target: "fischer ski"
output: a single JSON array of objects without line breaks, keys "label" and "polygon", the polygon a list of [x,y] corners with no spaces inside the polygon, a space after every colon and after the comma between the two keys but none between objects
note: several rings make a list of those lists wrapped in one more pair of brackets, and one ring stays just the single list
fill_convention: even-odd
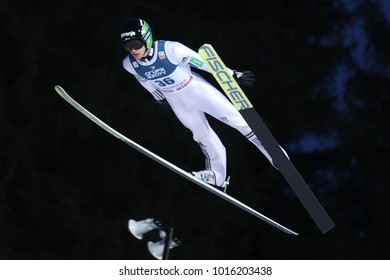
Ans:
[{"label": "fischer ski", "polygon": [[236,206],[269,224],[288,234],[294,235],[298,235],[297,233],[278,223],[262,214],[236,199],[217,189],[197,178],[188,172],[185,171],[161,157],[148,150],[142,146],[131,140],[109,126],[95,116],[69,96],[61,86],[56,85],[55,90],[59,95],[80,112],[96,124],[109,133],[130,146],[140,152],[162,165],[194,183],[198,185]]},{"label": "fischer ski", "polygon": [[284,153],[269,129],[254,108],[240,87],[227,69],[225,65],[214,49],[210,44],[204,44],[199,49],[199,54],[208,65],[214,77],[227,96],[244,118],[254,133],[263,145],[272,158],[274,163],[278,168],[303,205],[322,233],[324,234],[333,228],[335,225],[309,187],[290,160]]}]

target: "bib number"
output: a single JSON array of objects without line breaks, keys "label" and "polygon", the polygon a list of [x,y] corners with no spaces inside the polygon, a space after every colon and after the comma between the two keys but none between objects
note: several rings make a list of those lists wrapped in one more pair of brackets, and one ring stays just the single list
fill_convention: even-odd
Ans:
[{"label": "bib number", "polygon": [[166,78],[165,78],[161,80],[157,80],[153,81],[160,87],[164,87],[165,86],[174,84],[175,82],[174,80],[168,77]]}]

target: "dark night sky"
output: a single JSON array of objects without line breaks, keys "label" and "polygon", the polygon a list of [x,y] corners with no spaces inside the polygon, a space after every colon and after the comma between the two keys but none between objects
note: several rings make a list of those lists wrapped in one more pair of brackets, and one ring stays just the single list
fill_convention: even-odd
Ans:
[{"label": "dark night sky", "polygon": [[[225,11],[220,11],[221,1],[37,1],[5,0],[0,3],[0,28],[2,35],[2,62],[0,68],[0,107],[2,134],[0,142],[0,259],[152,259],[146,248],[146,242],[135,239],[126,228],[129,219],[157,218],[167,227],[172,226],[182,245],[171,251],[171,259],[389,259],[389,180],[387,176],[389,84],[390,80],[389,23],[377,1],[348,1],[348,7],[339,4],[344,1],[253,1],[224,3]],[[300,234],[289,236],[224,201],[151,160],[107,133],[70,106],[55,93],[54,86],[60,84],[75,99],[99,118],[132,140],[186,170],[200,170],[203,166],[203,156],[188,130],[183,127],[169,109],[156,106],[151,97],[122,67],[121,62],[126,54],[119,41],[118,32],[122,21],[131,16],[143,17],[151,25],[155,39],[177,40],[196,50],[204,43],[211,43],[231,69],[255,71],[257,79],[255,88],[243,89],[280,144],[288,150],[291,159],[335,222],[336,227],[325,235],[321,234],[283,178],[243,136],[215,120],[209,120],[227,148],[231,181],[229,194]],[[158,240],[158,236],[151,232],[145,239]],[[205,74],[206,78],[213,82],[211,75]]]}]

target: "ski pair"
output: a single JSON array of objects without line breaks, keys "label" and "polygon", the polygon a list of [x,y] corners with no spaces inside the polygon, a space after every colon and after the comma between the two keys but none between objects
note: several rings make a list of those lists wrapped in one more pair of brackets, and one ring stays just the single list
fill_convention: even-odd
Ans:
[{"label": "ski pair", "polygon": [[[332,229],[335,225],[309,187],[290,160],[282,150],[274,137],[259,115],[253,107],[251,103],[230,73],[214,49],[210,44],[205,44],[199,48],[199,54],[208,65],[213,75],[225,93],[246,121],[272,158],[274,163],[278,168],[305,208],[321,232],[325,233]],[[60,96],[91,120],[111,134],[132,147],[173,171],[242,209],[264,221],[287,233],[297,235],[295,232],[283,226],[263,215],[234,198],[221,191],[218,190],[199,179],[188,173],[129,139],[107,125],[84,108],[69,96],[62,87],[56,85],[55,89]]]}]

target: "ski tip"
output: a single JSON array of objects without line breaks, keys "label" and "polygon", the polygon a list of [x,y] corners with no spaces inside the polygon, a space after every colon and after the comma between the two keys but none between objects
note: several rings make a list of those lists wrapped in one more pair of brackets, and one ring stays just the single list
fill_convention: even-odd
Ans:
[{"label": "ski tip", "polygon": [[59,85],[55,85],[55,86],[54,88],[57,93],[61,96],[67,95],[65,90],[60,86]]},{"label": "ski tip", "polygon": [[212,48],[212,45],[208,43],[206,43],[202,45],[198,48],[200,49],[205,48]]},{"label": "ski tip", "polygon": [[54,88],[58,93],[58,90],[63,90],[63,88],[61,86],[57,85],[56,84]]}]

